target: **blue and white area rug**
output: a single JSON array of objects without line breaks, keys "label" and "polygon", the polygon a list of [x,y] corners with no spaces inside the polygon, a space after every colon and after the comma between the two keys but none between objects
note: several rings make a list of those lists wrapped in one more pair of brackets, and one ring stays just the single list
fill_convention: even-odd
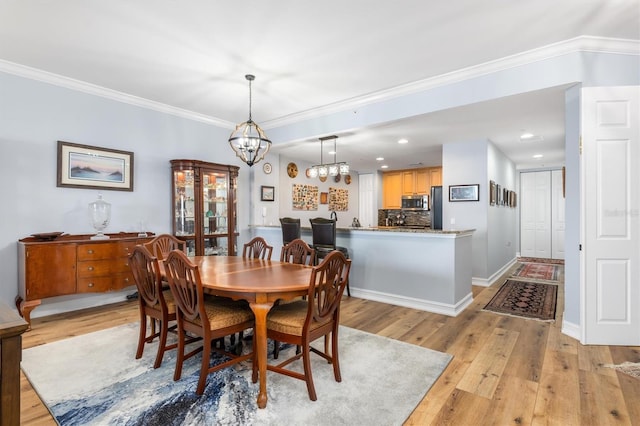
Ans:
[{"label": "blue and white area rug", "polygon": [[[259,410],[256,404],[258,385],[251,382],[251,362],[242,363],[209,375],[204,396],[195,395],[201,357],[196,356],[186,362],[181,380],[173,382],[176,351],[166,353],[161,367],[153,370],[156,344],[148,344],[141,359],[135,359],[139,325],[133,323],[23,350],[22,370],[60,425],[401,425],[406,419],[450,362],[451,355],[344,327],[339,330],[342,383],[335,382],[331,365],[312,353],[313,375],[318,401],[310,401],[304,381],[271,372],[267,372],[268,406]],[[290,347],[281,351],[279,359],[283,359],[296,348]],[[314,343],[322,346],[323,338]]]}]

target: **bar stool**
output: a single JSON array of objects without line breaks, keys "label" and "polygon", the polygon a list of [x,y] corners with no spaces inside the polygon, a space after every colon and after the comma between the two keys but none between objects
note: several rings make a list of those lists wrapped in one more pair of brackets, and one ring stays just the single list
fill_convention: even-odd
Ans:
[{"label": "bar stool", "polygon": [[301,222],[299,218],[284,217],[280,219],[283,241],[283,246],[285,246],[293,240],[301,238]]},{"label": "bar stool", "polygon": [[[346,258],[349,259],[349,253],[347,248],[336,245],[336,220],[318,217],[316,218],[309,219],[312,229],[312,246],[316,252],[316,264],[317,264],[332,251],[337,250],[343,253]],[[348,282],[347,285],[347,293],[350,297],[350,290]]]}]

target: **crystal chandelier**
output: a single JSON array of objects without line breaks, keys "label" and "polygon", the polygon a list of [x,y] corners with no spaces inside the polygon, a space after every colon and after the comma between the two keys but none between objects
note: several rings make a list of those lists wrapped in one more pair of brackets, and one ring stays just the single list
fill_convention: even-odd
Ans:
[{"label": "crystal chandelier", "polygon": [[245,122],[238,124],[235,129],[231,134],[229,138],[229,144],[239,158],[250,166],[264,159],[270,148],[272,143],[267,137],[263,130],[252,120],[251,110],[252,104],[251,82],[255,79],[255,76],[249,74],[244,76],[249,82],[249,119]]},{"label": "crystal chandelier", "polygon": [[[325,178],[329,176],[345,175],[349,174],[349,165],[345,162],[337,162],[336,155],[337,157],[337,149],[336,141],[338,136],[334,135],[330,136],[319,138],[321,143],[321,159],[320,164],[312,166],[309,170],[309,177],[313,178],[318,177]],[[333,163],[325,164],[323,160],[323,143],[328,140],[333,140],[334,145],[333,156],[334,154],[334,159]]]}]

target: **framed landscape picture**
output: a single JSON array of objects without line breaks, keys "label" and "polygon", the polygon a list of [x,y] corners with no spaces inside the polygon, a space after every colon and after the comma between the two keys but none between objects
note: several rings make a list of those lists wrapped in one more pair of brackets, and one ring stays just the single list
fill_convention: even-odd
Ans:
[{"label": "framed landscape picture", "polygon": [[467,185],[453,185],[449,186],[449,202],[464,201],[479,201],[479,184],[471,184]]},{"label": "framed landscape picture", "polygon": [[261,201],[274,201],[275,197],[275,193],[274,195],[275,190],[273,186],[261,186]]},{"label": "framed landscape picture", "polygon": [[87,188],[128,191],[133,191],[133,168],[134,156],[133,152],[102,148],[86,145],[76,144],[62,141],[58,141],[57,164],[57,187]]}]

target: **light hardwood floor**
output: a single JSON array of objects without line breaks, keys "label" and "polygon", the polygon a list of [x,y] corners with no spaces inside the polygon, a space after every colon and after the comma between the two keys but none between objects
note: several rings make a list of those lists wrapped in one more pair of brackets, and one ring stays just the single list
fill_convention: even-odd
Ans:
[{"label": "light hardwood floor", "polygon": [[[640,425],[640,380],[604,367],[608,364],[618,364],[625,361],[640,362],[640,347],[585,346],[561,333],[564,294],[562,284],[560,288],[556,322],[548,323],[505,316],[481,311],[505,279],[501,279],[489,288],[474,287],[474,303],[456,318],[346,296],[342,303],[341,321],[343,325],[451,354],[455,357],[404,425]],[[23,347],[27,348],[70,337],[139,320],[137,302],[133,301],[81,311],[34,319],[33,330],[23,334]],[[23,374],[21,380],[21,425],[56,425],[54,421]],[[407,374],[411,374],[411,368],[407,365]]]}]

